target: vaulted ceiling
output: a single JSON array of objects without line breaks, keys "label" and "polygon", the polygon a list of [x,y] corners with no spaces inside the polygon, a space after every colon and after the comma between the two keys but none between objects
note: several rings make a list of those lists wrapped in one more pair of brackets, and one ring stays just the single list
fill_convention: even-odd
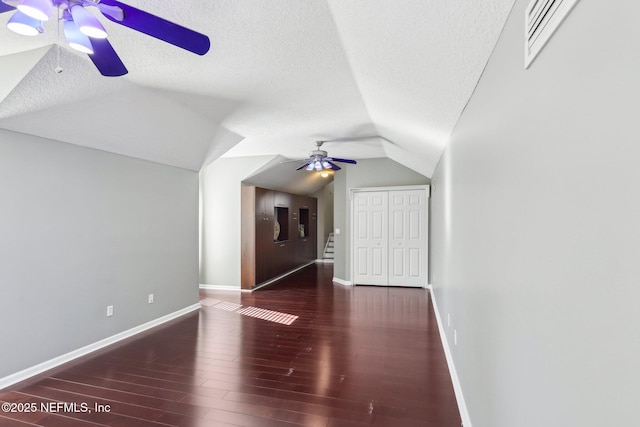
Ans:
[{"label": "vaulted ceiling", "polygon": [[[154,0],[123,0],[128,4],[208,35],[212,43],[211,51],[202,57],[103,19],[110,41],[130,72],[124,77],[102,77],[87,56],[68,48],[63,39],[58,39],[55,19],[46,23],[45,32],[35,37],[18,36],[5,27],[10,12],[0,16],[0,128],[26,133],[198,171],[219,156],[279,155],[292,159],[303,159],[315,146],[313,141],[372,136],[347,142],[328,143],[323,147],[333,156],[355,158],[388,157],[429,177],[457,120],[474,89],[515,0],[313,0],[192,0],[186,3]],[[54,72],[59,65],[64,72]]]}]

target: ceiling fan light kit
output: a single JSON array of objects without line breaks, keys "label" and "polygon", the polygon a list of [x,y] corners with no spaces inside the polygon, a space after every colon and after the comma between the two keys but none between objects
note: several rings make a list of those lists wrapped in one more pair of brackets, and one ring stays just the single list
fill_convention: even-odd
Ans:
[{"label": "ceiling fan light kit", "polygon": [[17,10],[7,23],[7,27],[12,31],[18,34],[29,36],[36,36],[44,31],[42,27],[42,21],[33,18]]},{"label": "ceiling fan light kit", "polygon": [[94,53],[93,46],[90,41],[89,37],[82,33],[78,27],[76,26],[75,22],[71,20],[66,20],[68,21],[64,21],[64,32],[66,40],[70,47],[76,50],[90,55]]},{"label": "ceiling fan light kit", "polygon": [[308,171],[314,171],[320,172],[328,170],[339,171],[341,168],[333,162],[340,162],[352,164],[357,164],[356,160],[338,158],[334,157],[329,157],[327,151],[321,150],[320,148],[326,141],[317,141],[316,143],[317,149],[311,152],[309,158],[305,159],[305,163],[297,168],[296,170],[304,169]]},{"label": "ceiling fan light kit", "polygon": [[47,21],[56,12],[59,21],[63,21],[65,39],[71,48],[87,54],[101,74],[105,76],[122,76],[129,72],[107,39],[107,31],[98,18],[86,8],[95,7],[102,16],[113,22],[140,32],[199,55],[205,55],[210,50],[210,41],[207,36],[115,0],[0,0],[0,13],[14,11],[6,26],[12,31],[22,35],[35,36],[44,32],[43,21]]},{"label": "ceiling fan light kit", "polygon": [[79,4],[73,4],[70,8],[70,13],[75,24],[82,33],[88,37],[100,39],[106,39],[108,35],[105,29],[95,16],[85,9],[85,7]]},{"label": "ceiling fan light kit", "polygon": [[24,14],[33,18],[40,21],[47,21],[51,15],[53,11],[54,6],[52,0],[21,0],[19,4],[17,5],[17,9]]}]

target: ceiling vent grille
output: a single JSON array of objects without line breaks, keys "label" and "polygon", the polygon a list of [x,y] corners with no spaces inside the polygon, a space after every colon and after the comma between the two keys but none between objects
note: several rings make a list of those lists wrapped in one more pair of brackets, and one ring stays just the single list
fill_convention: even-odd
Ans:
[{"label": "ceiling vent grille", "polygon": [[525,11],[525,68],[528,68],[535,58],[545,45],[559,26],[579,0],[531,0]]}]

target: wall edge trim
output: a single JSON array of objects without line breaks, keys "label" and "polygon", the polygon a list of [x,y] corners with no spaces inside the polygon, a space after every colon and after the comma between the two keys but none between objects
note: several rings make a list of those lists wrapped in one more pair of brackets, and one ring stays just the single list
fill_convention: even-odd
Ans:
[{"label": "wall edge trim", "polygon": [[287,276],[301,269],[309,266],[313,264],[323,262],[323,260],[316,259],[305,264],[299,266],[289,271],[262,283],[252,289],[242,289],[239,287],[234,287],[219,285],[200,284],[198,289],[205,290],[221,290],[225,291],[248,292],[252,292],[272,284],[277,281],[282,279]]},{"label": "wall edge trim", "polygon": [[199,289],[206,290],[214,290],[235,291],[240,291],[242,290],[238,287],[227,286],[221,285],[199,284]]},{"label": "wall edge trim", "polygon": [[12,385],[25,380],[59,366],[113,344],[157,326],[192,312],[200,309],[200,302],[187,307],[124,331],[69,352],[4,377],[0,379],[0,391]]},{"label": "wall edge trim", "polygon": [[437,304],[432,285],[428,287],[435,314],[439,332],[451,378],[462,422],[462,426],[467,427],[472,427],[472,423],[464,397],[462,388],[455,366],[450,348]]},{"label": "wall edge trim", "polygon": [[332,282],[338,284],[346,286],[353,286],[353,283],[350,281],[345,280],[337,278],[338,277],[333,277],[332,280]]}]

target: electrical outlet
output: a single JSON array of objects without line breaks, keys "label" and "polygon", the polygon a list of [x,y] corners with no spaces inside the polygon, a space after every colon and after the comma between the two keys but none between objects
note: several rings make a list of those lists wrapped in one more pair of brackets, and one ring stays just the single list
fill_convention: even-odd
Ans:
[{"label": "electrical outlet", "polygon": [[107,305],[107,314],[106,312],[107,317],[113,316],[113,305],[109,305],[108,307]]},{"label": "electrical outlet", "polygon": [[148,303],[151,304],[154,302],[154,294],[152,293],[151,292],[148,296]]}]

